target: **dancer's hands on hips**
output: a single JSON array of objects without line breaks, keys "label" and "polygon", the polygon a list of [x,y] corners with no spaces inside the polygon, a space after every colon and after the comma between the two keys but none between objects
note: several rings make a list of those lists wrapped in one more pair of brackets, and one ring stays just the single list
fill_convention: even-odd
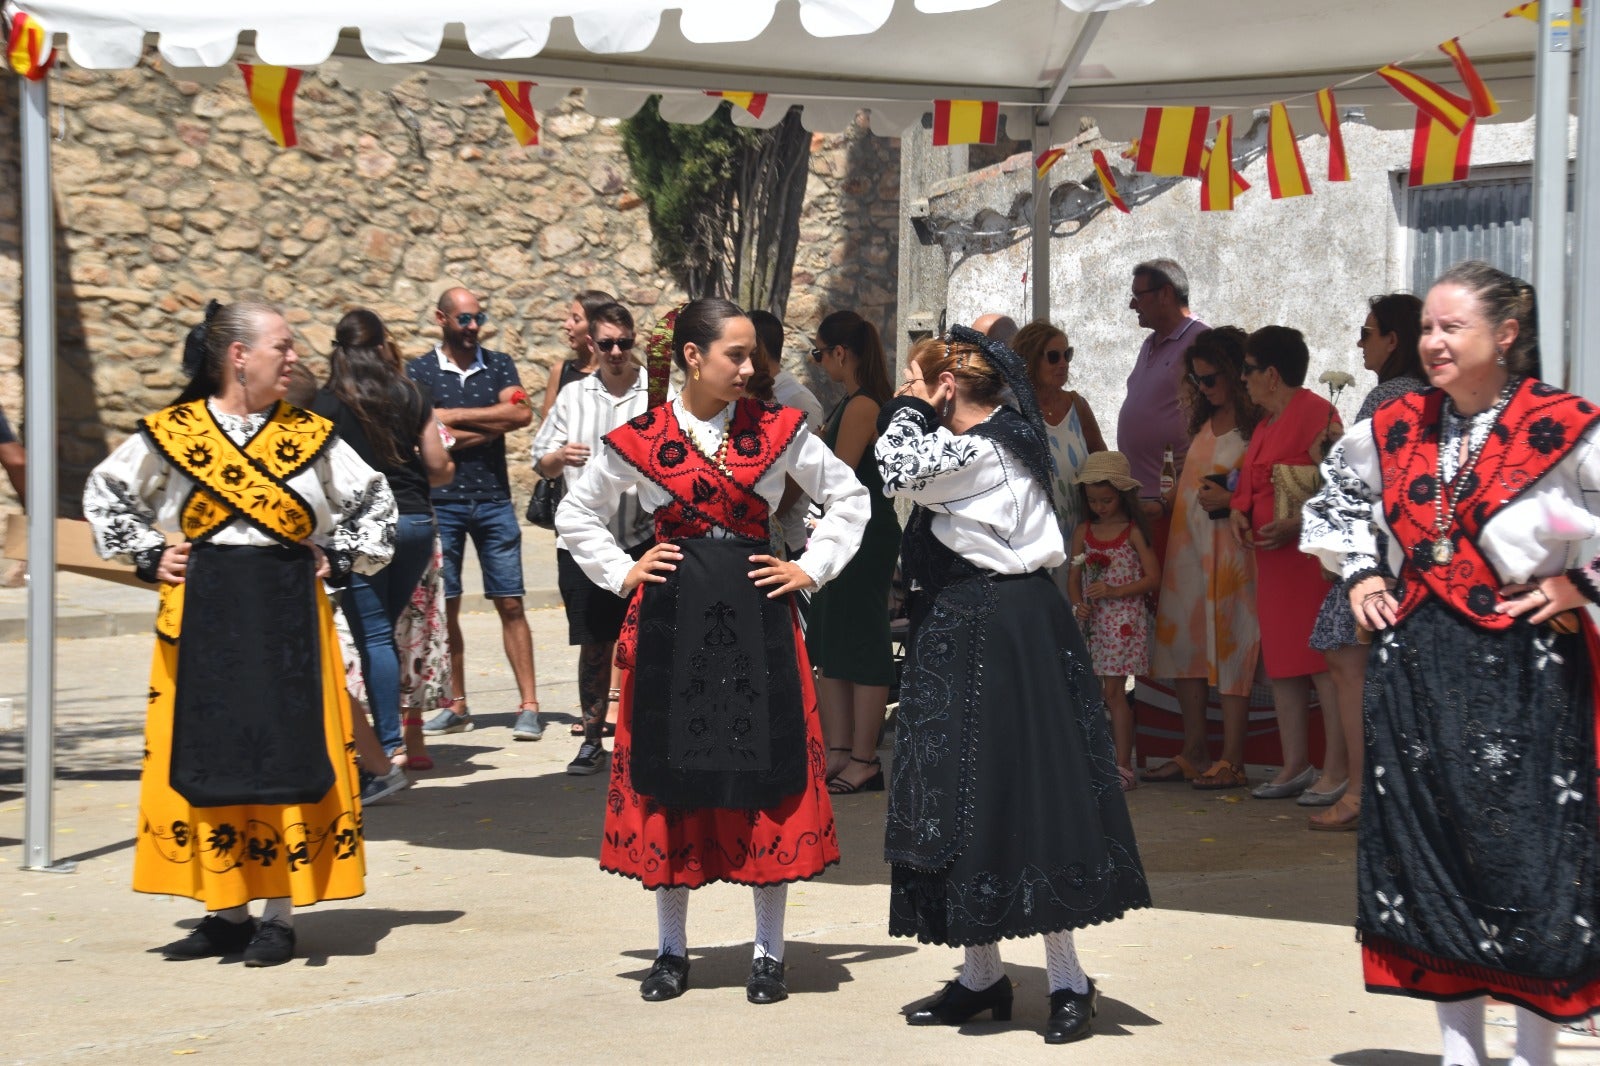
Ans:
[{"label": "dancer's hands on hips", "polygon": [[747,574],[758,587],[770,589],[766,598],[776,598],[789,592],[813,588],[815,584],[810,575],[795,562],[780,560],[770,555],[751,555],[748,560],[758,566]]}]

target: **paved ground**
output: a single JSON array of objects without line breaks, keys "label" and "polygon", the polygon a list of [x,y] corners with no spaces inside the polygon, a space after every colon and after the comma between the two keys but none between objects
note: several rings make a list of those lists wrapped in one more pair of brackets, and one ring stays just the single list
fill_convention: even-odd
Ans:
[{"label": "paved ground", "polygon": [[[1036,942],[1009,942],[1004,949],[1018,998],[1014,1024],[909,1030],[899,1012],[953,975],[958,952],[892,940],[886,935],[887,869],[881,861],[882,794],[845,798],[837,806],[845,862],[788,897],[790,1001],[761,1009],[743,1001],[752,922],[748,892],[720,885],[695,893],[689,927],[694,956],[691,992],[673,1004],[643,1004],[635,991],[654,954],[654,906],[636,884],[596,870],[604,778],[568,778],[574,664],[558,609],[533,613],[542,698],[553,727],[537,745],[509,740],[514,693],[492,614],[468,615],[469,687],[483,727],[434,745],[439,769],[367,817],[368,895],[300,912],[301,958],[271,971],[218,962],[168,963],[149,953],[198,917],[192,901],[134,895],[128,888],[149,638],[142,634],[60,641],[55,854],[79,863],[70,876],[21,871],[20,715],[24,645],[0,644],[0,695],[17,697],[20,728],[0,735],[0,1062],[169,1062],[177,1054],[238,1066],[285,1061],[406,1063],[611,1060],[646,1056],[660,1062],[1066,1061],[1100,1064],[1212,1061],[1245,1064],[1333,1063],[1342,1066],[1427,1066],[1438,1061],[1430,1006],[1363,993],[1350,926],[1353,839],[1305,832],[1295,807],[1149,785],[1130,796],[1158,908],[1079,935],[1086,966],[1104,991],[1096,1036],[1085,1044],[1048,1049],[1037,1034],[1046,1014],[1042,950]],[[1564,1037],[1562,1065],[1600,1061],[1594,1041]],[[1505,1025],[1491,1026],[1491,1050],[1506,1056]]]}]

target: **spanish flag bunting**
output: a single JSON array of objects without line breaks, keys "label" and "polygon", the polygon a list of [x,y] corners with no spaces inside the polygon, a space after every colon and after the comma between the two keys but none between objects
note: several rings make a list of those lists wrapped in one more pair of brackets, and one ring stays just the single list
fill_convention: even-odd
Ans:
[{"label": "spanish flag bunting", "polygon": [[[1519,17],[1536,22],[1540,20],[1540,6],[1538,0],[1532,0],[1532,2],[1519,4],[1506,12],[1504,17],[1509,18]],[[1581,26],[1583,22],[1582,0],[1572,0],[1572,8],[1574,15],[1574,24]]]},{"label": "spanish flag bunting", "polygon": [[1131,213],[1129,208],[1117,189],[1114,177],[1103,151],[1095,149],[1092,155],[1096,175],[1107,199],[1115,208],[1124,213]]},{"label": "spanish flag bunting", "polygon": [[933,142],[935,146],[974,144],[992,145],[996,143],[999,109],[997,101],[956,100],[934,100]]},{"label": "spanish flag bunting", "polygon": [[1438,46],[1450,57],[1458,75],[1468,90],[1473,116],[1477,118],[1486,118],[1498,114],[1500,109],[1496,100],[1460,44],[1459,38],[1454,38]]},{"label": "spanish flag bunting", "polygon": [[1129,160],[1136,160],[1139,154],[1140,148],[1140,138],[1134,138],[1124,150],[1120,153],[1120,157]]},{"label": "spanish flag bunting", "polygon": [[518,143],[523,146],[532,146],[540,143],[540,126],[531,99],[531,89],[538,83],[526,81],[482,80],[484,84],[491,90],[500,104],[510,129]]},{"label": "spanish flag bunting", "polygon": [[1351,180],[1338,111],[1333,89],[1327,88],[1317,92],[1318,111],[1328,137],[1328,180],[1333,183]]},{"label": "spanish flag bunting", "polygon": [[1136,163],[1137,171],[1160,176],[1185,177],[1201,177],[1200,157],[1204,149],[1205,134],[1210,122],[1208,107],[1154,107],[1146,110]]},{"label": "spanish flag bunting", "polygon": [[1281,101],[1271,104],[1269,123],[1267,159],[1270,191],[1274,200],[1312,194],[1309,181],[1295,138],[1286,107]]},{"label": "spanish flag bunting", "polygon": [[30,80],[37,81],[44,78],[55,57],[55,51],[48,47],[48,36],[41,25],[28,14],[20,12],[13,17],[9,35],[8,50],[9,63],[14,72]]},{"label": "spanish flag bunting", "polygon": [[1038,155],[1035,160],[1036,175],[1039,180],[1044,180],[1050,170],[1065,154],[1065,150],[1061,148],[1052,148]]},{"label": "spanish flag bunting", "polygon": [[1232,116],[1226,115],[1218,120],[1214,142],[1210,151],[1203,154],[1204,173],[1201,182],[1201,211],[1228,211],[1233,209],[1233,200],[1238,188],[1232,163]]},{"label": "spanish flag bunting", "polygon": [[1473,103],[1445,89],[1426,78],[1390,64],[1378,69],[1377,73],[1405,97],[1455,134],[1459,134],[1465,123],[1473,114]]},{"label": "spanish flag bunting", "polygon": [[707,91],[706,95],[731,101],[733,105],[745,110],[754,117],[759,119],[763,114],[769,95],[765,93],[714,91]]},{"label": "spanish flag bunting", "polygon": [[294,115],[295,96],[303,72],[295,68],[257,64],[239,63],[251,102],[273,140],[281,147],[294,147],[297,143]]},{"label": "spanish flag bunting", "polygon": [[1472,138],[1476,120],[1469,117],[1458,134],[1423,110],[1418,109],[1408,186],[1413,187],[1463,181],[1469,175]]}]

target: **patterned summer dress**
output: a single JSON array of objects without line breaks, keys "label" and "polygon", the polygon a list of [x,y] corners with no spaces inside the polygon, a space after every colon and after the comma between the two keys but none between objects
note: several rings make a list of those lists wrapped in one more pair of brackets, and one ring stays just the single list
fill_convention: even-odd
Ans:
[{"label": "patterned summer dress", "polygon": [[[1090,453],[1075,401],[1063,419],[1054,425],[1045,419],[1045,431],[1049,443],[1052,489],[1057,520],[1064,542],[1070,544],[1076,527],[1082,519],[1080,491],[1073,481],[1074,475]],[[1065,595],[1067,589],[1068,566],[1057,567],[1052,577]]]},{"label": "patterned summer dress", "polygon": [[[1086,636],[1096,676],[1126,676],[1147,674],[1149,662],[1150,615],[1143,595],[1090,601],[1091,610],[1086,626]],[[1119,586],[1140,580],[1144,575],[1137,551],[1129,542],[1133,527],[1130,523],[1113,540],[1102,541],[1095,537],[1092,524],[1086,530],[1082,584],[1085,589],[1099,580]]]}]

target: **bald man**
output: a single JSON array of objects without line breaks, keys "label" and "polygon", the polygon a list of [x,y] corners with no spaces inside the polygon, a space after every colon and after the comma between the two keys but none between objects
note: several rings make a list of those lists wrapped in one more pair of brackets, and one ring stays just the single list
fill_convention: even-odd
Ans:
[{"label": "bald man", "polygon": [[456,438],[452,451],[456,474],[450,483],[434,488],[431,493],[443,555],[449,645],[453,678],[453,703],[425,725],[424,733],[432,736],[474,729],[465,693],[464,644],[459,622],[462,588],[461,567],[468,537],[478,553],[486,597],[492,600],[500,617],[504,648],[519,689],[520,702],[513,730],[513,739],[535,741],[543,736],[530,627],[524,611],[520,527],[510,493],[504,434],[531,424],[531,408],[513,397],[524,393],[514,361],[508,355],[481,347],[478,333],[487,320],[476,295],[464,288],[452,288],[441,295],[434,313],[443,337],[434,351],[409,363],[407,373],[432,393],[436,416]]},{"label": "bald man", "polygon": [[981,316],[972,323],[971,328],[980,333],[1003,344],[1009,345],[1019,330],[1014,320],[1008,316],[997,313],[988,313]]}]

